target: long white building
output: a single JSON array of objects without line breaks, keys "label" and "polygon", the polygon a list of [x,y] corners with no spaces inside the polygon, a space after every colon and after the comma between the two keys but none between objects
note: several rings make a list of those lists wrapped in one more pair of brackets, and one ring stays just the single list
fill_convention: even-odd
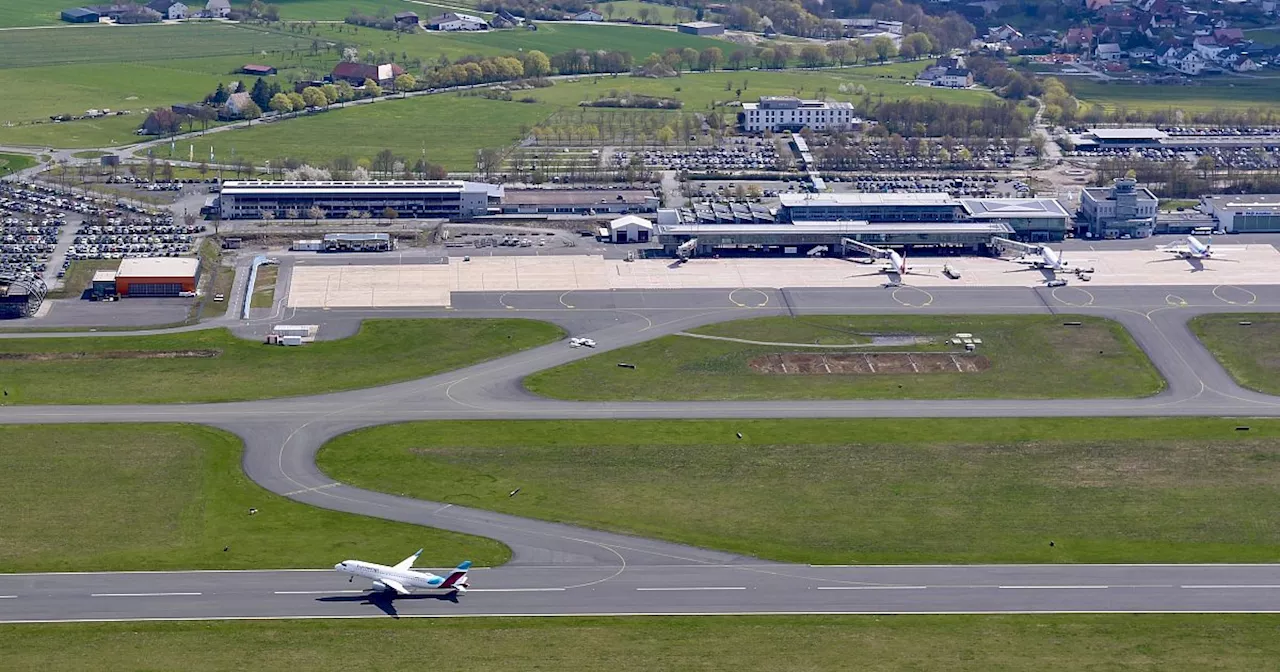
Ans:
[{"label": "long white building", "polygon": [[806,100],[788,96],[762,96],[757,103],[744,103],[741,121],[743,129],[748,132],[779,131],[798,131],[806,127],[816,131],[839,131],[852,130],[862,121],[854,116],[853,103]]},{"label": "long white building", "polygon": [[399,218],[466,218],[499,213],[504,189],[501,185],[462,181],[408,181],[227,181],[223,183],[216,207],[222,219],[311,219],[313,208],[319,208],[326,219],[350,218],[359,213],[368,213],[373,217],[380,217],[389,207]]}]

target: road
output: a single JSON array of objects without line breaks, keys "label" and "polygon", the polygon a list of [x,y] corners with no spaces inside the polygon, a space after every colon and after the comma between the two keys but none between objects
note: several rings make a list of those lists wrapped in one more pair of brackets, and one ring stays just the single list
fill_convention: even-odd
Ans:
[{"label": "road", "polygon": [[[562,342],[428,378],[375,388],[308,397],[231,403],[154,406],[0,406],[0,423],[197,422],[224,428],[245,440],[244,470],[251,479],[274,492],[314,506],[495,538],[513,548],[513,561],[502,568],[476,572],[475,587],[508,590],[467,594],[458,605],[418,599],[393,603],[404,614],[731,613],[1122,611],[1272,611],[1280,607],[1280,566],[1109,566],[822,568],[773,564],[713,551],[373,492],[334,482],[315,467],[315,452],[330,438],[364,426],[424,419],[942,417],[1043,416],[1280,416],[1280,399],[1239,388],[1189,330],[1187,318],[1209,312],[1280,310],[1280,286],[946,289],[781,289],[476,293],[455,293],[451,310],[292,310],[289,321],[322,323],[331,334],[352,333],[365,317],[518,316],[549,320],[600,343],[600,349],[569,349]],[[1103,316],[1123,322],[1169,383],[1163,393],[1144,399],[686,402],[569,402],[533,397],[519,383],[532,372],[708,323],[747,316],[831,314],[934,314],[1013,313]],[[24,620],[382,615],[385,610],[344,587],[333,573],[176,573],[1,576],[0,621]]]}]

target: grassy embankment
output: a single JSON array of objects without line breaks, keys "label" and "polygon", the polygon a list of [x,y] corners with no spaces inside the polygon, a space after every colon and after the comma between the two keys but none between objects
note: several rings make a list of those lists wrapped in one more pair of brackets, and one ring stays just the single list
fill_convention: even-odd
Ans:
[{"label": "grassy embankment", "polygon": [[783,561],[837,564],[1147,562],[1273,562],[1280,558],[1280,518],[1258,514],[1280,507],[1280,421],[1252,420],[1249,433],[1237,431],[1235,419],[1035,419],[535,421],[513,422],[472,421],[426,422],[370,428],[336,438],[321,450],[317,463],[331,478],[369,489],[653,537]]},{"label": "grassy embankment", "polygon": [[[472,557],[478,564],[505,562],[510,552],[498,542],[443,531],[315,508],[270,493],[248,480],[240,468],[241,446],[239,439],[222,431],[190,425],[155,424],[149,425],[0,425],[0,473],[6,474],[6,486],[0,490],[0,508],[9,513],[0,532],[0,565],[6,572],[118,570],[316,568],[353,556],[377,558],[393,563],[420,546],[426,548],[423,566],[451,566],[460,557]],[[0,667],[15,665],[8,656]]]},{"label": "grassy embankment", "polygon": [[[750,364],[757,358],[781,353],[836,354],[840,351],[707,340],[675,335],[600,354],[531,375],[524,382],[529,391],[549,397],[588,400],[719,400],[915,398],[1004,398],[1139,397],[1154,394],[1164,387],[1161,377],[1121,325],[1105,319],[1075,316],[817,316],[797,318],[764,318],[723,323],[691,330],[695,333],[782,343],[814,343],[840,335],[913,335],[930,337],[930,344],[850,349],[857,353],[883,351],[954,352],[960,349],[947,342],[955,333],[971,333],[984,341],[976,353],[991,362],[989,368],[977,372],[823,375],[793,375],[757,372]],[[1082,326],[1064,327],[1063,321],[1082,321]],[[618,361],[636,364],[635,369],[617,367]]]},{"label": "grassy embankment", "polygon": [[355,336],[335,341],[321,341],[298,348],[283,348],[240,339],[223,329],[152,336],[5,340],[6,359],[0,362],[0,377],[10,391],[9,404],[82,404],[212,402],[315,394],[380,385],[427,376],[552,342],[564,336],[560,329],[547,323],[518,319],[426,319],[418,320],[367,320]]},{"label": "grassy embankment", "polygon": [[259,267],[257,275],[253,294],[251,298],[251,308],[269,308],[274,305],[276,284],[279,276],[279,267],[274,265]]},{"label": "grassy embankment", "polygon": [[35,158],[27,155],[0,153],[0,176],[6,175],[10,173],[26,169],[36,164]]},{"label": "grassy embankment", "polygon": [[[1280,395],[1280,316],[1268,313],[1254,314],[1222,314],[1197,316],[1190,321],[1191,329],[1203,343],[1240,385],[1266,394]],[[1241,321],[1252,322],[1250,326],[1240,325]]]},{"label": "grassy embankment", "polygon": [[1269,669],[1280,654],[1280,617],[1269,615],[1065,615],[1061,616],[865,616],[482,619],[409,619],[402,621],[288,621],[73,624],[0,626],[0,635],[6,643],[6,663],[17,669],[93,669],[107,672],[142,669],[176,669],[199,672],[247,667],[254,669],[304,669],[315,672],[367,669],[408,669],[427,660],[448,661],[448,669],[460,672],[506,669],[602,670],[632,672],[666,669],[747,672],[785,670],[947,670],[955,672],[1021,671],[1031,669],[1096,669],[1186,671]]},{"label": "grassy embankment", "polygon": [[79,298],[90,288],[94,274],[101,270],[117,270],[122,260],[118,259],[86,259],[72,262],[62,280],[63,284],[60,288],[50,291],[48,295],[49,299]]}]

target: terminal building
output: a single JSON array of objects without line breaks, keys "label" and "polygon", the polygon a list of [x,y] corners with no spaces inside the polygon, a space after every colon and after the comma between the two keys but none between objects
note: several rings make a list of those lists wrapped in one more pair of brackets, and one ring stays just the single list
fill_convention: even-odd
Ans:
[{"label": "terminal building", "polygon": [[945,193],[827,193],[821,194],[782,194],[779,218],[791,222],[839,221],[866,221],[872,223],[960,224],[967,223],[997,223],[1007,225],[1013,238],[1030,242],[1044,242],[1059,241],[1065,238],[1071,216],[1056,199],[1026,198],[958,198]]},{"label": "terminal building", "polygon": [[807,127],[815,131],[837,131],[854,130],[861,122],[854,116],[853,104],[846,102],[835,102],[801,99],[789,96],[762,96],[757,103],[744,103],[739,121],[746,132],[781,131],[799,131]]},{"label": "terminal building", "polygon": [[1125,236],[1140,238],[1151,236],[1156,229],[1159,200],[1149,189],[1138,187],[1133,178],[1118,178],[1111,187],[1088,187],[1082,190],[1079,211],[1079,233],[1081,237],[1098,238],[1117,238]]},{"label": "terminal building", "polygon": [[1156,128],[1113,128],[1109,129],[1091,129],[1079,134],[1072,134],[1070,138],[1074,146],[1078,150],[1086,151],[1111,148],[1126,148],[1159,147],[1169,138],[1168,134]]},{"label": "terminal building", "polygon": [[1280,232],[1280,194],[1253,194],[1249,195],[1219,195],[1202,197],[1200,210],[1212,217],[1218,229],[1230,233],[1251,233]]},{"label": "terminal building", "polygon": [[401,218],[470,218],[499,213],[504,189],[501,185],[462,181],[308,181],[302,182],[280,181],[227,181],[222,184],[216,207],[222,219],[313,219],[312,209],[317,207],[326,219],[352,218],[366,212],[372,217],[380,217],[388,208]]}]

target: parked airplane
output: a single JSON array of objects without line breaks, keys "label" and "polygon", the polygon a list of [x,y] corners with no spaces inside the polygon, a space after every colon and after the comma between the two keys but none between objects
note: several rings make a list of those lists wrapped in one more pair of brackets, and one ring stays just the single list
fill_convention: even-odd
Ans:
[{"label": "parked airplane", "polygon": [[1212,249],[1212,237],[1207,238],[1207,243],[1201,243],[1195,236],[1188,236],[1185,245],[1174,245],[1162,247],[1161,250],[1175,255],[1184,259],[1207,259],[1212,258],[1213,254]]},{"label": "parked airplane", "polygon": [[1048,244],[1032,244],[997,237],[992,240],[997,247],[1003,250],[1011,249],[1017,252],[1022,256],[1011,260],[1015,263],[1025,265],[1033,269],[1045,271],[1074,273],[1078,275],[1095,272],[1092,267],[1087,268],[1070,264],[1066,262],[1061,252],[1053,249]]},{"label": "parked airplane", "polygon": [[349,581],[353,581],[355,577],[371,579],[373,591],[392,592],[398,595],[409,595],[415,589],[431,594],[465,594],[468,587],[467,572],[472,564],[469,560],[462,563],[446,577],[437,576],[428,572],[412,570],[412,566],[422,552],[422,549],[394,566],[388,566],[356,560],[343,561],[334,566],[335,571],[350,575]]},{"label": "parked airplane", "polygon": [[929,275],[925,273],[914,272],[912,267],[908,266],[906,261],[905,252],[901,254],[892,249],[877,247],[851,239],[846,238],[841,242],[847,246],[856,249],[875,259],[881,259],[889,262],[879,269],[880,273],[901,277],[907,275]]}]

